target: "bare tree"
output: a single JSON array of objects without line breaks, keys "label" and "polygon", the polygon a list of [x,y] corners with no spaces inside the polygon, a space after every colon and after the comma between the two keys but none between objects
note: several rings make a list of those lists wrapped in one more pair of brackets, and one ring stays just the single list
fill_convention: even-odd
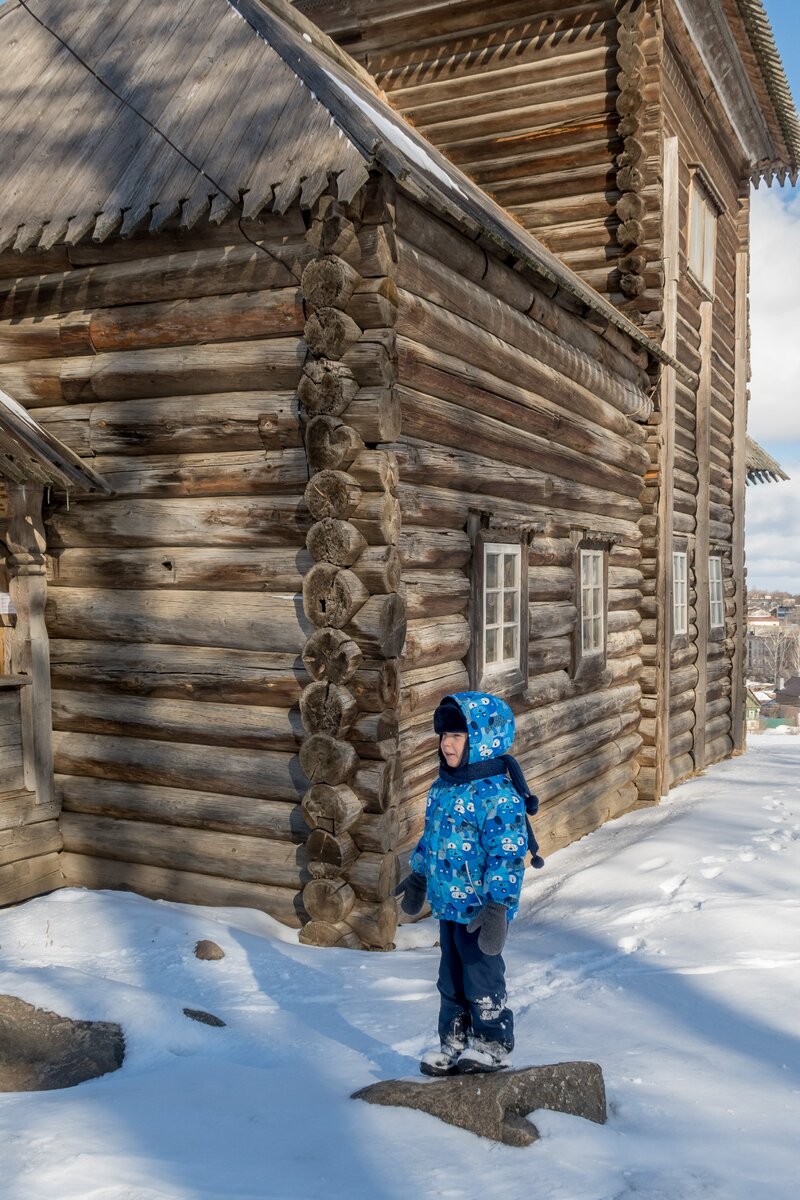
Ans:
[{"label": "bare tree", "polygon": [[758,676],[762,681],[770,680],[777,689],[779,681],[800,673],[800,626],[786,626],[767,630],[762,633],[756,633],[748,639],[749,649],[748,659],[749,673]]}]

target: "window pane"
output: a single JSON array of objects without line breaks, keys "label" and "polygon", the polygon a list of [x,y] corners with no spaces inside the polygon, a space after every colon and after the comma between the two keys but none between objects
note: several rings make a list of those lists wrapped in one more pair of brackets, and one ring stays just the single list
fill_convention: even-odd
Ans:
[{"label": "window pane", "polygon": [[705,218],[702,280],[708,290],[713,292],[715,255],[716,223],[715,217],[709,205],[705,205]]},{"label": "window pane", "polygon": [[514,587],[516,584],[516,570],[517,556],[514,554],[504,554],[504,583],[506,587]]},{"label": "window pane", "polygon": [[491,592],[487,591],[485,599],[485,620],[488,625],[492,625],[497,623],[499,618],[498,615],[499,606],[498,601],[499,597],[496,591]]},{"label": "window pane", "polygon": [[486,587],[493,588],[499,586],[498,569],[499,554],[494,553],[487,553],[485,562],[486,566]]},{"label": "window pane", "polygon": [[582,621],[582,648],[585,652],[591,648],[591,618],[584,617]]},{"label": "window pane", "polygon": [[504,627],[503,642],[503,656],[505,660],[517,659],[517,627],[512,625]]},{"label": "window pane", "polygon": [[703,202],[696,184],[692,185],[691,199],[690,230],[689,266],[698,277],[702,279],[704,238],[703,221]]},{"label": "window pane", "polygon": [[600,559],[599,555],[592,555],[592,581],[593,585],[598,586],[600,582]]},{"label": "window pane", "polygon": [[487,664],[496,663],[498,659],[498,629],[487,629],[485,635],[485,660]]},{"label": "window pane", "polygon": [[516,622],[517,618],[518,600],[518,593],[515,591],[508,591],[504,593],[503,606],[503,620],[508,623]]}]

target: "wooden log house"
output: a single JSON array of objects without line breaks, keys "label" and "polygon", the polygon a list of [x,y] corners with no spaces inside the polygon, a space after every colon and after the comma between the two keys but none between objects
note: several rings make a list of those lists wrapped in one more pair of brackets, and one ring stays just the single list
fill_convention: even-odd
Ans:
[{"label": "wooden log house", "polygon": [[104,478],[114,496],[52,497],[45,511],[54,765],[63,881],[194,902],[259,906],[319,945],[390,947],[398,917],[392,894],[402,856],[415,841],[436,757],[430,715],[443,693],[473,685],[503,692],[517,712],[520,758],[544,802],[536,830],[547,853],[639,801],[644,628],[655,569],[642,561],[643,529],[660,376],[688,377],[692,371],[552,252],[391,109],[367,73],[284,0],[13,4],[0,11],[0,68],[13,82],[0,106],[0,159],[9,163],[0,197],[0,385]]},{"label": "wooden log house", "polygon": [[562,5],[549,0],[503,0],[490,6],[470,0],[298,0],[298,6],[354,55],[413,124],[535,235],[677,359],[679,365],[662,371],[659,398],[649,426],[642,532],[643,597],[641,607],[644,664],[639,789],[642,800],[655,800],[687,775],[743,747],[745,602],[744,567],[745,444],[748,367],[748,199],[751,182],[797,179],[800,124],[761,0],[580,0]]}]

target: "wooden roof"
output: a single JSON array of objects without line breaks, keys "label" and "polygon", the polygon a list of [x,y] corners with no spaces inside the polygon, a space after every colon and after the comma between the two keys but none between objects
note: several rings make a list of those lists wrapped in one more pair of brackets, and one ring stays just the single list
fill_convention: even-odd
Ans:
[{"label": "wooden roof", "polygon": [[413,196],[476,235],[485,234],[503,251],[637,342],[658,359],[683,369],[633,324],[543,246],[400,117],[353,62],[281,0],[9,0],[0,10],[0,73],[5,85],[0,96],[0,251],[11,245],[18,250],[130,233],[146,219],[154,232],[177,215],[187,229],[203,216],[218,221],[239,208],[247,219],[270,207],[281,212],[297,199],[310,206],[335,176],[341,198],[354,196],[372,167],[384,167]]},{"label": "wooden roof", "polygon": [[[762,0],[735,0],[748,35],[753,54],[758,64],[788,150],[788,172],[793,183],[797,181],[800,158],[800,120],[768,16]],[[758,172],[766,175],[770,182],[773,164],[766,162],[758,165]],[[783,182],[786,171],[779,167],[777,173]]]},{"label": "wooden roof", "polygon": [[110,492],[111,488],[103,479],[89,468],[77,454],[33,419],[26,409],[5,392],[0,389],[0,477],[16,483],[33,481],[60,489],[88,492]]},{"label": "wooden roof", "polygon": [[746,438],[745,459],[745,465],[748,484],[754,483],[787,481],[789,477],[783,470],[779,463],[749,436]]}]

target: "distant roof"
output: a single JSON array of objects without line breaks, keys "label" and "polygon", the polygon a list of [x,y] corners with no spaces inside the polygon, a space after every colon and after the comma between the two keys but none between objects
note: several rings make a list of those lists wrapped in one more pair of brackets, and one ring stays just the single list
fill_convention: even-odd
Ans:
[{"label": "distant roof", "polygon": [[795,702],[800,701],[800,677],[794,675],[786,681],[782,689],[775,694],[775,701],[778,703]]},{"label": "distant roof", "polygon": [[33,481],[61,489],[89,492],[111,492],[109,485],[83,462],[75,452],[36,422],[26,409],[5,392],[0,389],[0,477],[19,483]]},{"label": "distant roof", "polygon": [[335,177],[340,197],[349,200],[366,181],[370,167],[385,167],[408,193],[478,235],[484,234],[555,288],[559,288],[683,375],[683,368],[524,229],[400,117],[378,93],[360,68],[283,0],[9,0],[0,10],[0,160],[3,164],[0,192],[0,251],[12,244],[17,251],[131,233],[146,219],[154,232],[178,215],[187,229],[204,215],[217,222],[236,210],[249,219],[269,208],[284,212],[295,199],[310,207]]},{"label": "distant roof", "polygon": [[746,439],[745,458],[746,475],[748,484],[756,484],[766,482],[773,482],[786,481],[790,478],[783,470],[779,463],[758,444],[749,435]]},{"label": "distant roof", "polygon": [[[800,160],[800,120],[769,19],[762,0],[735,0],[747,31],[755,56],[760,68],[792,161],[789,173],[793,184],[797,181],[798,164]],[[769,164],[763,164],[760,169],[770,178]]]}]

